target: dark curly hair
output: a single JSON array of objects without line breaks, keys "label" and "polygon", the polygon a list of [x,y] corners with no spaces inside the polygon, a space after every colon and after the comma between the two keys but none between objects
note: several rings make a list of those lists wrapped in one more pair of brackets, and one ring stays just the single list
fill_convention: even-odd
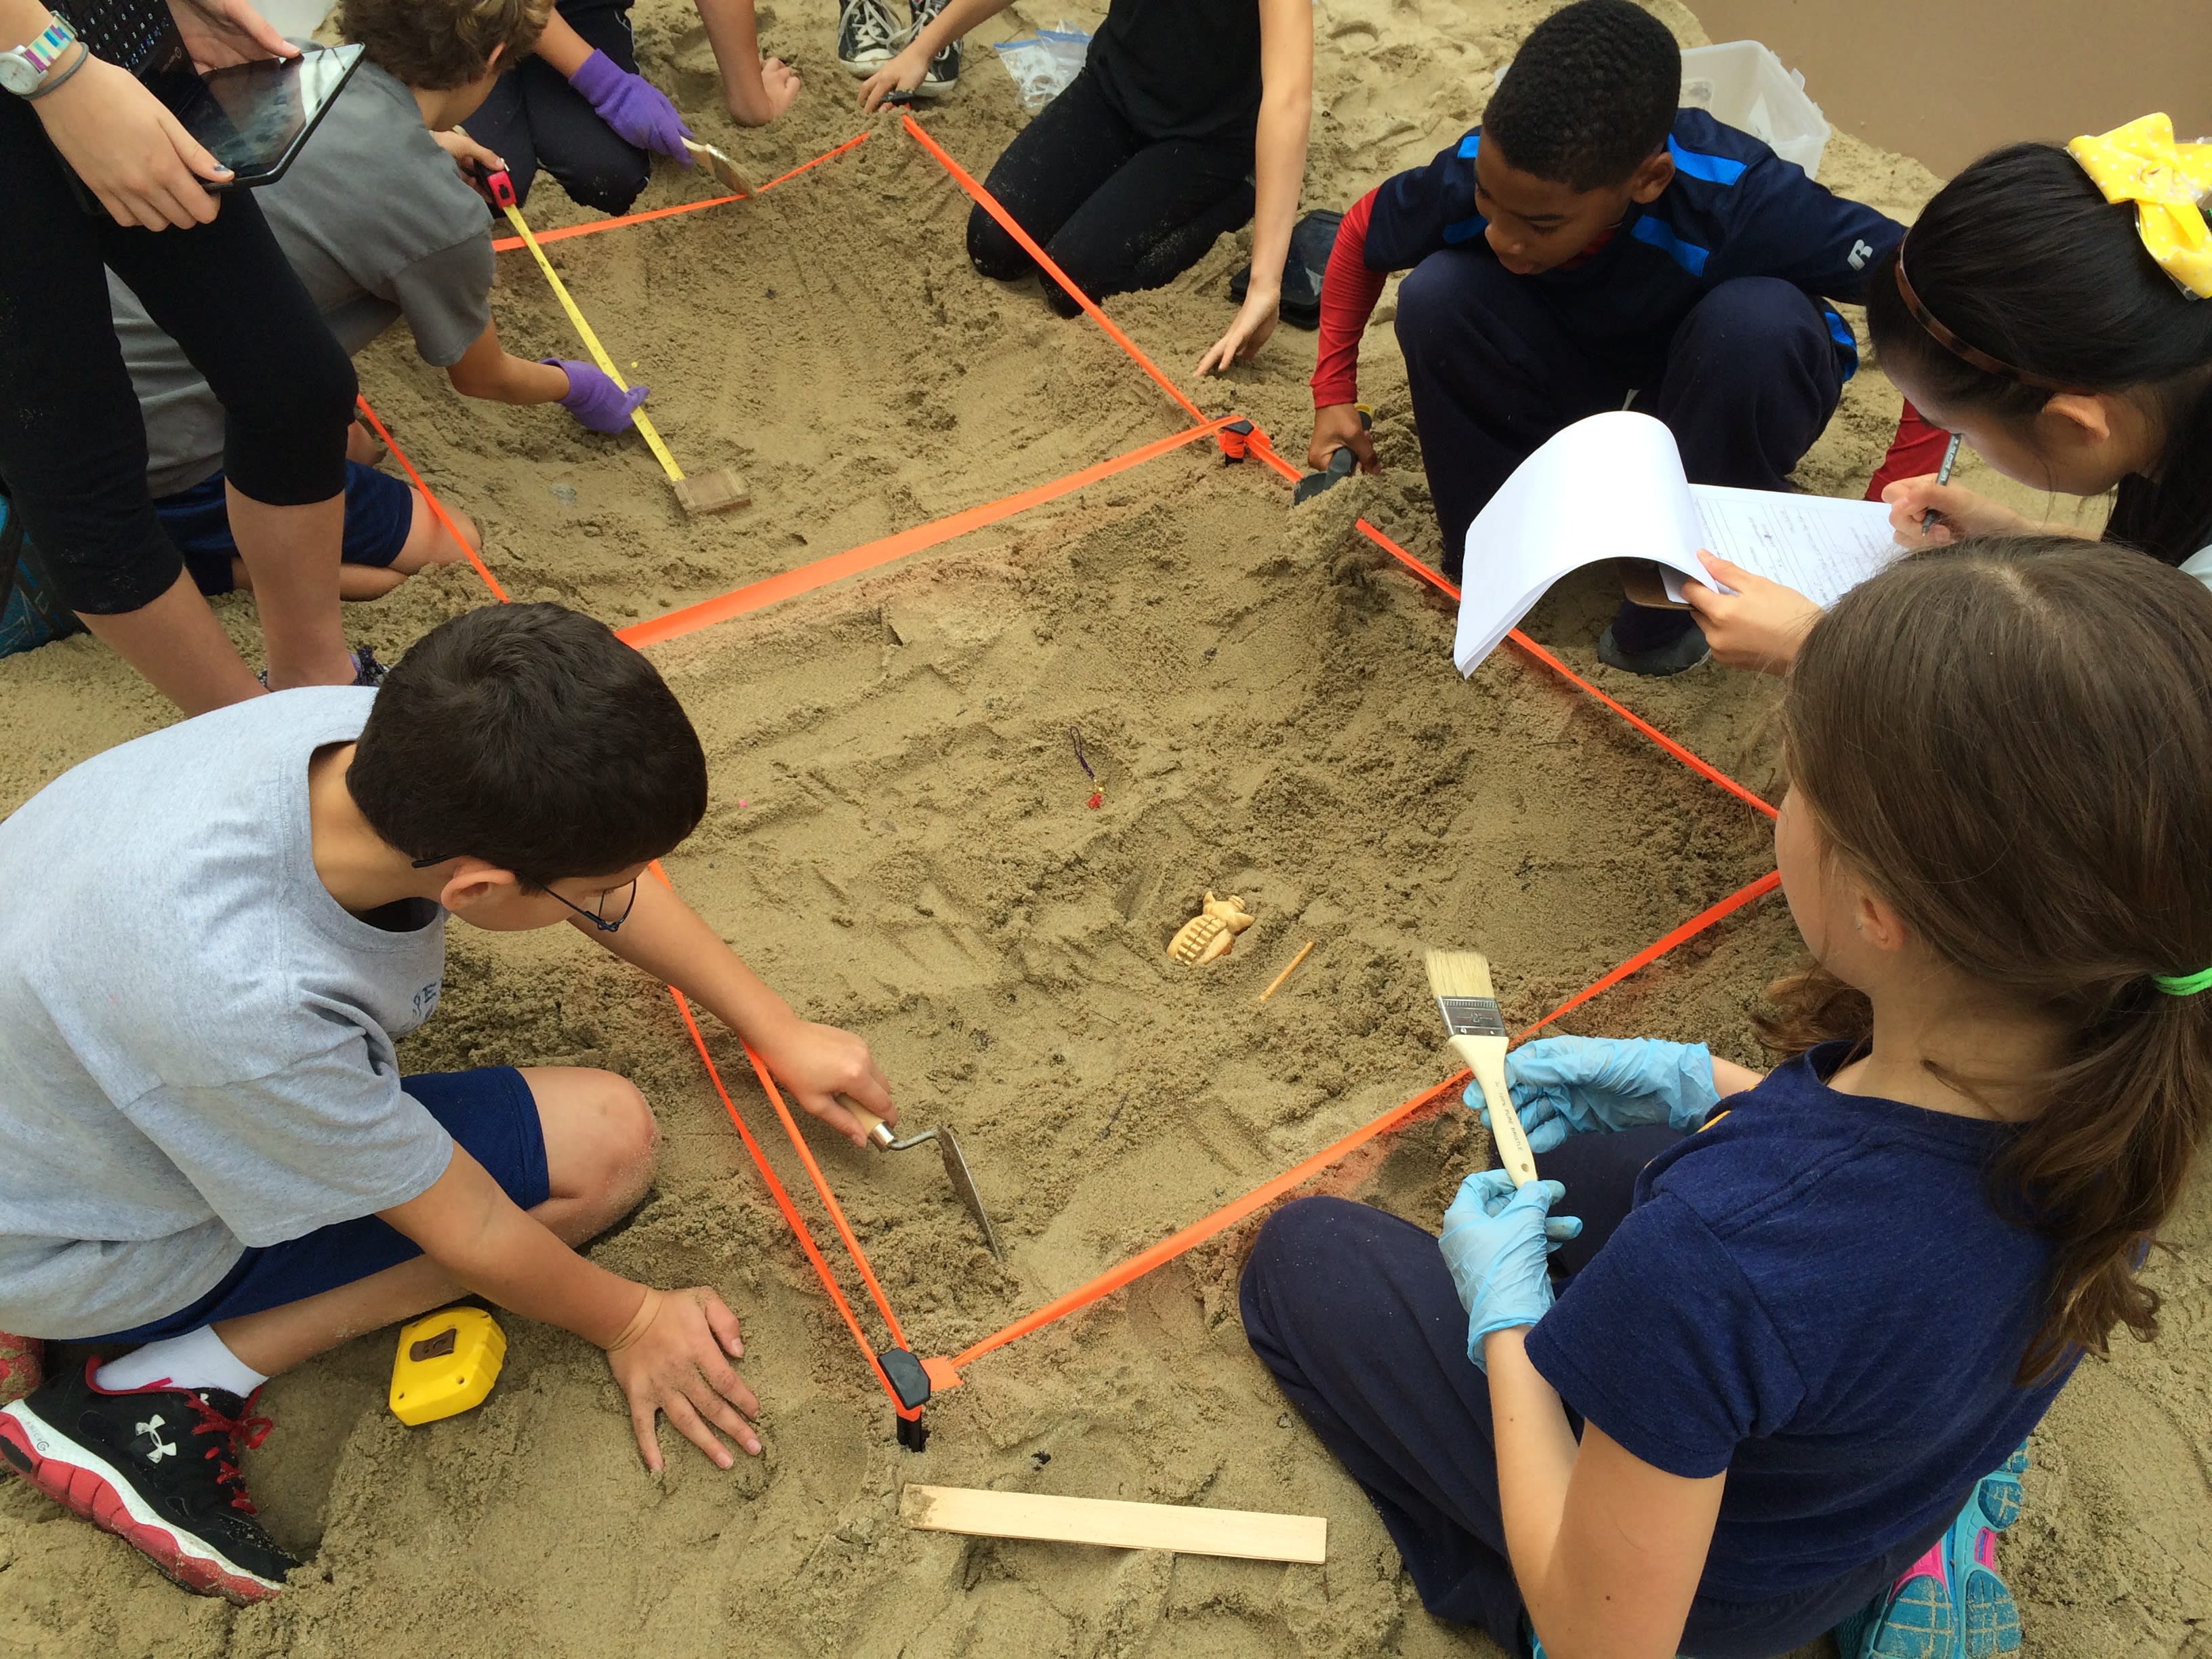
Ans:
[{"label": "dark curly hair", "polygon": [[1680,85],[1680,49],[1665,24],[1629,0],[1576,0],[1539,24],[1522,45],[1483,115],[1481,133],[1507,162],[1520,171],[1583,191],[1621,185],[1665,143],[1678,106]]},{"label": "dark curly hair", "polygon": [[378,692],[345,779],[355,802],[378,836],[413,860],[477,856],[538,884],[574,876],[609,875],[669,853],[695,829],[708,803],[703,750],[684,711],[652,664],[595,620],[553,604],[489,605],[444,622],[410,648]]}]

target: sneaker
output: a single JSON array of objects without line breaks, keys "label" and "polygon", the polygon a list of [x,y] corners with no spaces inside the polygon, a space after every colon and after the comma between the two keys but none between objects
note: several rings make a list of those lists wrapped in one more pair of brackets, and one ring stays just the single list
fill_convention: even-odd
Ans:
[{"label": "sneaker", "polygon": [[2000,1468],[1986,1477],[1945,1534],[1879,1599],[1836,1628],[1839,1659],[1991,1659],[2019,1650],[2021,1638],[2017,1605],[1994,1565],[1996,1535],[2013,1524],[2021,1511],[2021,1475],[2028,1465],[2025,1443]]},{"label": "sneaker", "polygon": [[1646,651],[1630,653],[1618,644],[1613,629],[1609,623],[1597,641],[1596,653],[1601,662],[1626,672],[1649,677],[1670,677],[1701,665],[1710,658],[1710,649],[1701,631],[1692,625],[1674,640]]},{"label": "sneaker", "polygon": [[854,76],[865,78],[884,67],[895,54],[901,36],[894,22],[887,0],[841,0],[838,33],[838,55],[841,64]]},{"label": "sneaker", "polygon": [[[932,58],[921,82],[915,90],[917,96],[941,96],[957,87],[962,62],[962,41],[957,38],[947,44]],[[944,11],[949,0],[911,0],[911,25],[906,39],[912,40]]]},{"label": "sneaker", "polygon": [[237,1465],[240,1448],[258,1447],[271,1427],[268,1418],[248,1415],[252,1401],[221,1389],[179,1389],[161,1384],[118,1393],[100,1389],[93,1379],[98,1361],[88,1358],[82,1373],[52,1378],[27,1397],[0,1408],[0,1458],[52,1498],[131,1544],[180,1587],[244,1603],[273,1598],[296,1563],[270,1540],[258,1521]]},{"label": "sneaker", "polygon": [[0,1405],[9,1404],[36,1389],[43,1380],[43,1341],[0,1332]]}]

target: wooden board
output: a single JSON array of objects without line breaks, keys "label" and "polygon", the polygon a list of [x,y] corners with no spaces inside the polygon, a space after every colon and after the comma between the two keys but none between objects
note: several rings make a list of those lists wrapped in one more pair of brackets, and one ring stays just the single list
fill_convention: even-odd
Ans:
[{"label": "wooden board", "polygon": [[909,1527],[986,1536],[1093,1544],[1129,1549],[1158,1549],[1212,1556],[1314,1564],[1326,1560],[1327,1521],[1322,1517],[908,1484],[902,1491],[901,1517]]}]

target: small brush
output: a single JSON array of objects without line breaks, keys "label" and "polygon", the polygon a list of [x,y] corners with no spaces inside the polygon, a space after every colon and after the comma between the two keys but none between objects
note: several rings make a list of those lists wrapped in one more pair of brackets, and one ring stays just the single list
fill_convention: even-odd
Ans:
[{"label": "small brush", "polygon": [[757,195],[758,191],[746,174],[729,155],[715,146],[686,137],[683,141],[687,149],[700,159],[718,181],[735,193],[749,198]]},{"label": "small brush", "polygon": [[1492,1135],[1502,1164],[1519,1187],[1537,1179],[1532,1152],[1509,1094],[1504,1073],[1508,1036],[1494,994],[1488,959],[1480,951],[1445,951],[1429,950],[1425,957],[1427,975],[1454,1047],[1473,1073],[1488,1108]]}]

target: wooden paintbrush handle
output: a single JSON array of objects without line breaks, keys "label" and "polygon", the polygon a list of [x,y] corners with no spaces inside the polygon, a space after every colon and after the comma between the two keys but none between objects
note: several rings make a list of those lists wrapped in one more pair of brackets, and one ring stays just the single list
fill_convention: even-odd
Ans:
[{"label": "wooden paintbrush handle", "polygon": [[1516,1187],[1526,1185],[1538,1178],[1533,1155],[1504,1081],[1502,1060],[1486,1056],[1486,1062],[1473,1067],[1489,1111],[1492,1137],[1503,1167],[1511,1176]]}]

